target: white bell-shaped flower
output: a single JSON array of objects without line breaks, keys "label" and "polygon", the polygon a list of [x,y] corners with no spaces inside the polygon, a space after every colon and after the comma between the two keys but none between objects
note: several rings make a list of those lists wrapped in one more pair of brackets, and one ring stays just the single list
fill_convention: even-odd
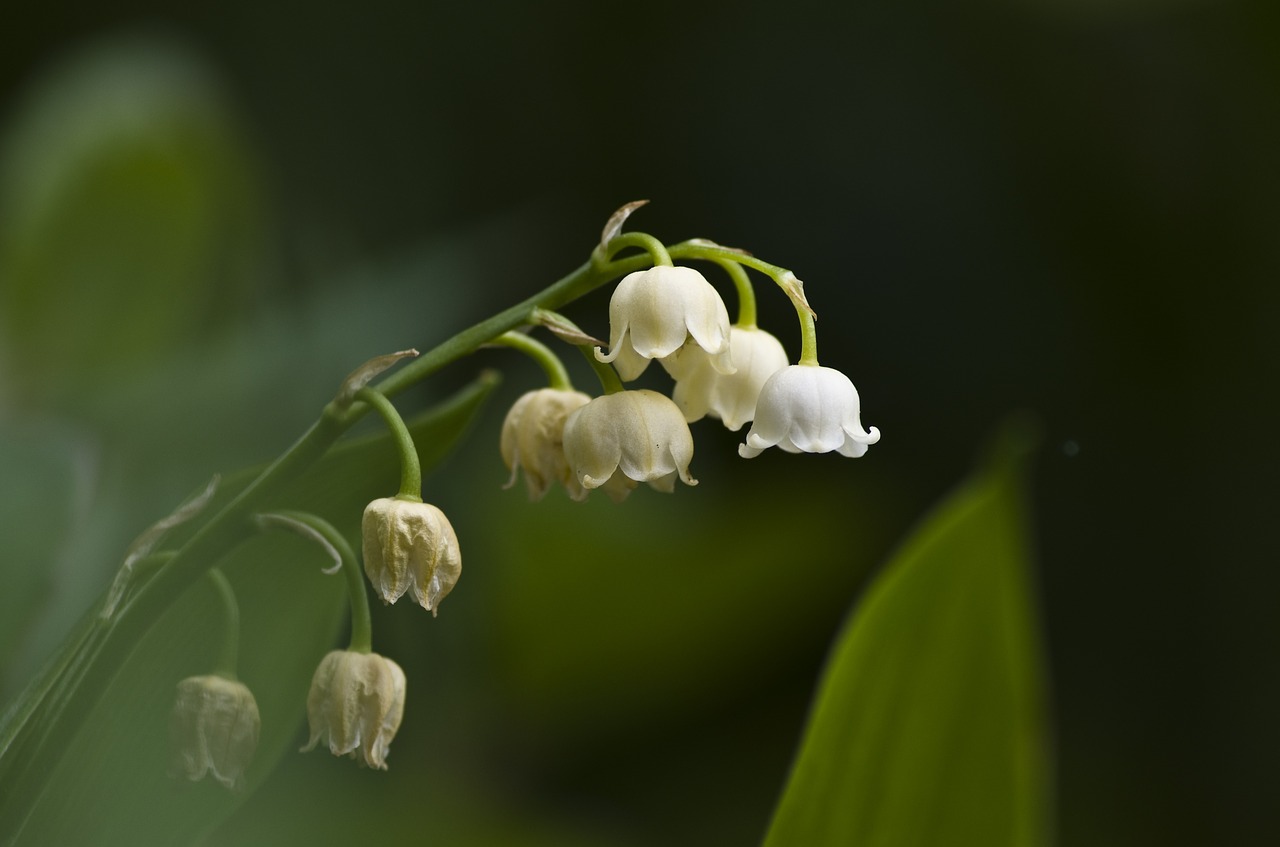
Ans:
[{"label": "white bell-shaped flower", "polygon": [[610,349],[606,354],[596,347],[595,356],[602,362],[613,363],[620,377],[627,381],[637,378],[654,358],[662,360],[676,352],[690,339],[710,356],[714,367],[722,373],[732,373],[734,369],[730,351],[730,323],[724,302],[711,284],[697,271],[689,267],[660,265],[625,276],[615,289],[610,302]]},{"label": "white bell-shaped flower", "polygon": [[386,754],[402,719],[405,699],[406,677],[397,663],[378,654],[336,650],[326,654],[315,672],[307,700],[307,711],[311,735],[309,743],[302,749],[305,753],[325,741],[333,755],[363,756],[363,763],[371,768],[386,769]]},{"label": "white bell-shaped flower", "polygon": [[583,392],[550,388],[526,392],[517,400],[505,418],[500,437],[500,451],[504,462],[512,474],[507,487],[514,485],[520,470],[523,470],[530,498],[540,500],[552,484],[558,482],[564,486],[573,500],[583,500],[587,493],[573,476],[565,457],[563,441],[565,421],[572,412],[588,403],[591,398]]},{"label": "white bell-shaped flower", "polygon": [[650,390],[633,390],[600,396],[573,412],[566,421],[564,433],[564,451],[573,475],[584,489],[604,488],[615,501],[623,499],[635,483],[646,482],[661,491],[672,492],[677,476],[688,485],[697,485],[687,469],[694,453],[692,436],[682,413],[670,398]]},{"label": "white bell-shaped flower", "polygon": [[375,499],[365,509],[362,521],[364,567],[366,574],[384,603],[393,603],[411,589],[416,603],[436,615],[440,603],[456,584],[461,572],[460,548],[455,532],[444,513],[433,505],[397,497]]},{"label": "white bell-shaped flower", "polygon": [[195,781],[210,775],[227,788],[238,790],[259,742],[260,718],[255,698],[243,683],[217,675],[188,677],[179,683],[170,723],[174,772]]},{"label": "white bell-shaped flower", "polygon": [[847,457],[863,456],[870,445],[879,441],[881,432],[874,426],[867,432],[861,425],[859,396],[851,381],[841,371],[815,365],[802,364],[787,367],[771,376],[763,387],[757,403],[754,422],[744,444],[739,445],[739,454],[745,458],[755,457],[768,447],[775,445],[788,452],[824,453],[834,450]]},{"label": "white bell-shaped flower", "polygon": [[721,420],[729,430],[738,431],[744,424],[753,420],[758,399],[763,386],[772,375],[788,366],[789,359],[782,345],[775,336],[758,328],[733,326],[731,330],[731,353],[736,369],[733,374],[724,374],[715,369],[710,356],[700,348],[688,344],[677,354],[668,370],[677,376],[673,397],[688,422],[694,422],[709,414]]}]

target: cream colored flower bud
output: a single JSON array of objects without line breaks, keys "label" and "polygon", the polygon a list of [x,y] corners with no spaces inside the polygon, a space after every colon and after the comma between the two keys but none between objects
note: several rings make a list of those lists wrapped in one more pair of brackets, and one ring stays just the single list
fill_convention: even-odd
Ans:
[{"label": "cream colored flower bud", "polygon": [[725,305],[713,286],[697,271],[688,267],[660,265],[625,276],[615,289],[610,302],[610,350],[605,354],[596,347],[595,356],[602,362],[613,363],[620,377],[628,381],[637,378],[653,359],[664,359],[677,351],[689,340],[707,352],[715,368],[723,373],[733,373],[729,337],[730,323]]},{"label": "cream colored flower bud", "polygon": [[679,352],[677,362],[668,368],[677,378],[673,399],[683,412],[687,421],[694,422],[709,414],[722,420],[727,429],[736,431],[754,418],[758,398],[765,382],[776,372],[788,366],[789,359],[782,345],[772,334],[754,327],[736,327],[731,327],[731,353],[737,370],[732,374],[724,374],[716,370],[710,357],[700,348],[688,345]]},{"label": "cream colored flower bud", "polygon": [[178,683],[176,700],[171,715],[170,727],[173,756],[173,772],[196,782],[209,774],[230,790],[239,788],[258,744],[260,729],[260,718],[256,701],[247,687],[240,682],[215,675],[189,677]]},{"label": "cream colored flower bud", "polygon": [[318,743],[325,742],[333,755],[363,756],[363,765],[385,770],[387,752],[403,717],[406,682],[402,669],[393,661],[378,654],[336,650],[327,654],[318,666],[306,701],[311,737],[303,752],[313,749]]},{"label": "cream colored flower bud", "polygon": [[864,431],[860,419],[860,406],[858,393],[849,378],[836,369],[802,364],[787,367],[770,377],[763,387],[757,405],[754,423],[739,451],[744,458],[753,458],[774,444],[787,452],[821,453],[835,451],[850,458],[865,455],[869,445],[879,442],[880,433],[876,426]]},{"label": "cream colored flower bud", "polygon": [[516,402],[506,416],[500,436],[500,453],[511,475],[507,488],[514,485],[519,472],[523,468],[530,499],[540,500],[553,482],[560,482],[573,500],[583,500],[587,494],[572,474],[564,454],[563,437],[565,422],[570,413],[587,404],[591,398],[583,392],[546,388],[525,393]]},{"label": "cream colored flower bud", "polygon": [[655,489],[672,492],[677,475],[688,485],[697,485],[687,470],[693,455],[693,440],[687,423],[675,403],[664,395],[648,390],[632,390],[597,397],[571,414],[565,424],[564,439],[565,454],[573,474],[585,490],[603,487],[615,501],[623,499],[636,482],[649,482]]},{"label": "cream colored flower bud", "polygon": [[362,522],[364,566],[366,574],[385,603],[393,603],[411,589],[415,601],[435,615],[440,603],[457,582],[461,571],[460,549],[454,530],[442,511],[433,505],[397,498],[381,498],[370,503],[365,509]]}]

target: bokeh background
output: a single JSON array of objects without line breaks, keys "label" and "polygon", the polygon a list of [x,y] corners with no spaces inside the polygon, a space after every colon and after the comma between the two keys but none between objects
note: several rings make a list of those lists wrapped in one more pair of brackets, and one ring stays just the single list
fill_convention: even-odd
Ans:
[{"label": "bokeh background", "polygon": [[[213,474],[273,457],[301,432],[352,365],[381,352],[431,343],[552,281],[585,260],[608,213],[626,200],[652,199],[631,224],[669,241],[710,237],[796,270],[818,312],[822,361],[850,373],[883,440],[864,458],[766,456],[749,464],[736,459],[733,434],[697,424],[699,489],[575,507],[557,493],[535,507],[505,482],[495,443],[504,407],[539,376],[508,353],[484,352],[404,400],[410,409],[442,398],[487,366],[505,374],[465,446],[426,481],[464,539],[468,572],[437,621],[398,607],[378,615],[378,641],[411,674],[411,706],[385,775],[319,756],[289,756],[208,844],[326,843],[382,826],[403,842],[534,844],[751,844],[765,831],[826,649],[861,586],[923,512],[963,476],[991,430],[1013,410],[1035,411],[1046,434],[1035,477],[1039,598],[1052,691],[1059,837],[1063,845],[1276,843],[1280,753],[1274,413],[1280,307],[1280,5],[1222,0],[991,0],[987,2],[655,3],[609,7],[583,2],[452,4],[370,0],[353,7],[282,3],[51,2],[14,10],[0,40],[0,528],[4,533],[0,691],[10,697],[107,581],[129,540]],[[798,350],[786,301],[761,287],[762,322]],[[607,332],[603,292],[570,310],[588,330]]]}]

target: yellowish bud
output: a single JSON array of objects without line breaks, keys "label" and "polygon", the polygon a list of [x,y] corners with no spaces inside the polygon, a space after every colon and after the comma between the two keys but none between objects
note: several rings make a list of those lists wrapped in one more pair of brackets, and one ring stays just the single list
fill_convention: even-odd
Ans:
[{"label": "yellowish bud", "polygon": [[385,603],[393,603],[411,589],[415,601],[435,615],[440,603],[457,582],[461,571],[460,547],[452,526],[441,510],[433,505],[396,498],[381,498],[370,503],[364,512],[362,526],[364,565],[366,574]]}]

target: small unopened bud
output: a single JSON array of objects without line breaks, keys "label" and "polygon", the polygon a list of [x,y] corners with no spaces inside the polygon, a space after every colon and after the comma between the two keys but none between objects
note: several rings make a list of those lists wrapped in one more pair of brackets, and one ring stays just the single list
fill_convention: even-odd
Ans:
[{"label": "small unopened bud", "polygon": [[247,687],[240,682],[214,675],[185,678],[177,685],[177,696],[171,716],[171,738],[173,750],[173,771],[195,782],[210,773],[220,783],[230,789],[239,788],[257,747],[260,729],[260,718],[256,701]]},{"label": "small unopened bud", "polygon": [[364,566],[366,574],[385,603],[393,603],[411,589],[415,601],[435,615],[440,603],[457,582],[461,571],[460,549],[455,532],[443,512],[433,505],[397,498],[380,498],[366,506],[362,523]]},{"label": "small unopened bud", "polygon": [[572,412],[588,403],[591,398],[582,392],[550,388],[526,392],[517,400],[505,418],[500,439],[500,451],[505,464],[512,472],[507,488],[514,484],[519,473],[523,469],[530,499],[540,500],[552,484],[558,482],[564,486],[573,500],[583,500],[587,494],[570,469],[564,451],[563,438],[565,421]]},{"label": "small unopened bud", "polygon": [[402,669],[393,661],[377,654],[338,650],[328,653],[317,667],[308,696],[307,707],[311,737],[303,752],[309,751],[323,740],[334,755],[363,756],[363,763],[369,767],[385,770],[389,746],[402,720],[405,699],[406,679]]}]

